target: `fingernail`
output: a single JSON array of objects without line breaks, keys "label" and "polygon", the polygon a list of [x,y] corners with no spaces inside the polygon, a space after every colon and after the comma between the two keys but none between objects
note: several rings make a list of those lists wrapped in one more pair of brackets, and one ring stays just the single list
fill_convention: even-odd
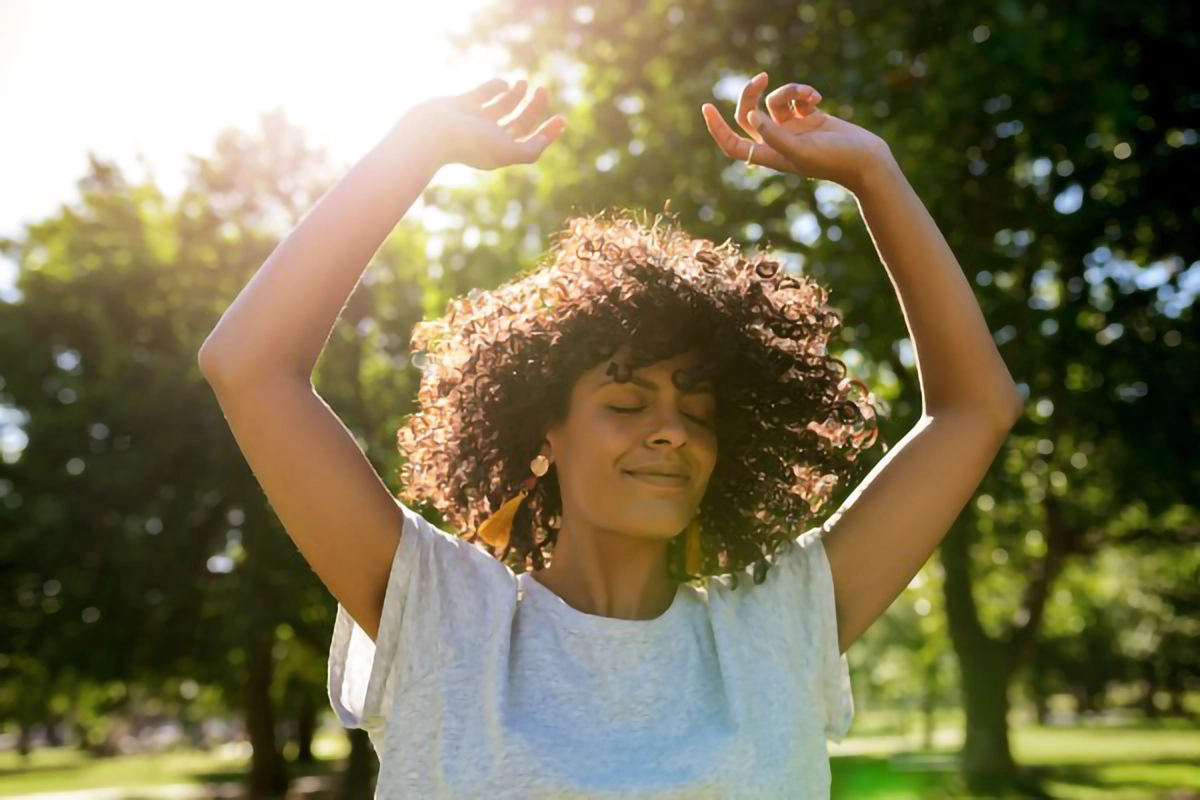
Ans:
[{"label": "fingernail", "polygon": [[751,110],[748,115],[748,119],[750,123],[757,126],[760,122],[761,118],[761,114],[756,110]]}]

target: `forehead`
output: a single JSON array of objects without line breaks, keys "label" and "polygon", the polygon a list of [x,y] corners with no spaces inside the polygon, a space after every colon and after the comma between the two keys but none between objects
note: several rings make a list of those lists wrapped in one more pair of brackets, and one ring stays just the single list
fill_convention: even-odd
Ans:
[{"label": "forehead", "polygon": [[[672,378],[677,371],[690,369],[700,364],[703,360],[702,354],[694,348],[688,351],[658,362],[640,367],[632,373],[630,382],[647,388],[668,387],[673,385]],[[610,372],[615,364],[624,366],[630,354],[630,347],[625,344],[612,357],[601,362],[587,372],[583,382],[594,388],[609,385],[615,382]],[[711,379],[706,379],[697,385],[696,391],[708,391],[712,384]]]}]

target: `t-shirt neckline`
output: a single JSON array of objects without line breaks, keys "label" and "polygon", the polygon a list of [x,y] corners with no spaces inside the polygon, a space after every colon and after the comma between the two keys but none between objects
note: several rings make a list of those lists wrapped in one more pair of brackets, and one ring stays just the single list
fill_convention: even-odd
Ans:
[{"label": "t-shirt neckline", "polygon": [[686,600],[684,596],[685,584],[680,584],[668,609],[655,618],[647,620],[630,620],[591,614],[577,610],[543,584],[533,578],[532,572],[521,573],[520,580],[527,598],[556,617],[561,625],[568,630],[589,635],[606,635],[620,637],[633,637],[653,635],[670,628],[681,613]]}]

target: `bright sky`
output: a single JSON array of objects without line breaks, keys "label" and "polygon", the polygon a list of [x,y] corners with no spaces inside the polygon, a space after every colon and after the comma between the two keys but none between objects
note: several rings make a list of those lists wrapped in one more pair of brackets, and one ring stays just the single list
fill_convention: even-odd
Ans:
[{"label": "bright sky", "polygon": [[[277,104],[338,162],[349,166],[378,140],[406,108],[422,98],[466,90],[493,76],[517,77],[495,69],[501,62],[496,50],[471,62],[448,56],[444,33],[487,0],[292,3],[270,2],[104,0],[0,0],[0,107],[8,112],[0,130],[0,236],[16,236],[26,224],[53,214],[61,203],[77,200],[76,181],[85,174],[87,150],[120,163],[135,181],[144,174],[136,159],[141,151],[155,172],[158,185],[171,195],[181,189],[187,154],[209,155],[219,130],[229,125],[252,129],[260,112]],[[0,258],[0,298],[11,297],[15,265]]]},{"label": "bright sky", "polygon": [[[253,129],[261,111],[278,105],[337,161],[347,167],[364,154],[409,106],[422,98],[466,90],[493,76],[522,77],[498,70],[503,58],[496,47],[472,60],[450,56],[444,35],[488,0],[409,0],[284,3],[276,1],[184,0],[0,0],[0,107],[8,113],[0,129],[0,236],[16,236],[25,224],[52,215],[60,204],[77,200],[76,181],[85,173],[87,150],[120,163],[134,180],[140,179],[139,151],[155,171],[157,184],[172,196],[181,189],[187,154],[209,155],[219,131],[230,124]],[[1173,317],[1200,289],[1200,265],[1192,264],[1183,291],[1160,299]],[[1147,289],[1161,284],[1170,272],[1111,261],[1103,270],[1122,269]],[[14,299],[15,265],[0,258],[0,299]],[[808,213],[797,220],[796,236],[806,242],[817,235],[816,218]],[[462,166],[439,171],[438,182],[464,182],[478,174]],[[717,93],[732,99],[736,87],[716,86]]]}]

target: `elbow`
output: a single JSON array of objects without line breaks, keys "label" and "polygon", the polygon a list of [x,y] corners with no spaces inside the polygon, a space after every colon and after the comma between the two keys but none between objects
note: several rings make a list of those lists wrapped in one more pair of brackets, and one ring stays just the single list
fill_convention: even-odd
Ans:
[{"label": "elbow", "polygon": [[1010,411],[1007,420],[1010,428],[1016,424],[1025,414],[1025,399],[1018,386],[1013,384],[1010,391]]},{"label": "elbow", "polygon": [[1025,402],[1023,396],[1015,384],[1011,384],[1009,388],[996,392],[989,393],[985,399],[977,397],[967,400],[926,409],[925,416],[936,416],[941,413],[966,414],[1000,430],[1008,431],[1016,425],[1020,418],[1025,415]]},{"label": "elbow", "polygon": [[1014,385],[1011,392],[1005,394],[1005,402],[989,404],[986,410],[989,418],[999,429],[1007,432],[1013,428],[1025,413],[1024,398]]},{"label": "elbow", "polygon": [[197,363],[202,376],[212,385],[226,370],[223,359],[207,341],[200,348],[197,355]]},{"label": "elbow", "polygon": [[999,393],[999,397],[1004,398],[999,402],[994,402],[987,404],[986,409],[990,418],[1002,429],[1008,430],[1015,426],[1021,417],[1025,416],[1025,403],[1024,398],[1016,385],[1012,384],[1009,388]]},{"label": "elbow", "polygon": [[212,363],[212,357],[205,348],[206,347],[202,345],[197,354],[197,363],[201,373],[206,379],[212,378],[210,373],[214,370]]},{"label": "elbow", "polygon": [[250,358],[246,352],[233,353],[226,347],[215,347],[207,341],[197,352],[197,362],[202,376],[215,389],[226,389],[258,383],[281,376],[307,381],[311,380],[312,369],[287,368],[282,361],[267,362],[260,358]]}]

